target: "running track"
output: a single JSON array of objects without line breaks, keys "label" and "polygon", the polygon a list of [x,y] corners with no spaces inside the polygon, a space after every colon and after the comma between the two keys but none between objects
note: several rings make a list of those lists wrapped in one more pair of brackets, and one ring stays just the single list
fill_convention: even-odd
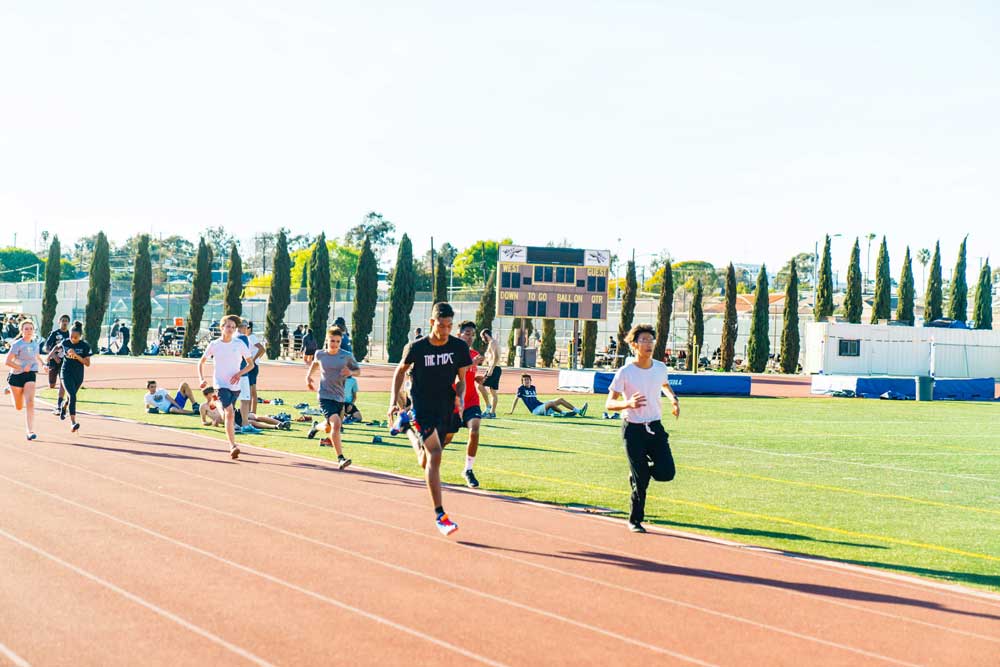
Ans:
[{"label": "running track", "polygon": [[79,436],[50,414],[38,414],[40,441],[26,443],[15,411],[3,405],[0,418],[0,665],[482,664],[909,665],[996,665],[1000,659],[1000,597],[899,576],[803,559],[675,532],[630,535],[620,522],[463,489],[446,489],[446,506],[461,528],[451,540],[437,535],[422,482],[357,468],[340,473],[322,461],[246,446],[239,462],[231,462],[220,441],[179,431],[87,416]]}]

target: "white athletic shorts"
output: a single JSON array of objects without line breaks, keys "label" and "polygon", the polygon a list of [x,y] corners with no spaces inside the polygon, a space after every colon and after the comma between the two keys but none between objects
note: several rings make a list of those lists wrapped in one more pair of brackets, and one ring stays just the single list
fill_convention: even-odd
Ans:
[{"label": "white athletic shorts", "polygon": [[249,378],[245,375],[240,378],[240,392],[239,401],[251,401],[251,394]]}]

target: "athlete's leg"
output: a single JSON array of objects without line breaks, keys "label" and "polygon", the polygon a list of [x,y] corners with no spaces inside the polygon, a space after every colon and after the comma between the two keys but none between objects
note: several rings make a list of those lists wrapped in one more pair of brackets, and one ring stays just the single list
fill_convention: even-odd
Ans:
[{"label": "athlete's leg", "polygon": [[342,439],[342,422],[339,414],[334,414],[327,419],[328,426],[332,428],[332,442],[339,459],[343,456]]},{"label": "athlete's leg", "polygon": [[552,400],[554,401],[549,401],[544,404],[544,408],[546,413],[551,410],[555,411],[557,414],[561,415],[563,414],[559,407],[559,400]]},{"label": "athlete's leg", "polygon": [[18,412],[23,409],[23,387],[18,387],[11,385],[10,386],[12,404]]},{"label": "athlete's leg", "polygon": [[[469,433],[469,437],[466,450],[467,457],[474,458],[477,454],[479,442],[481,419],[479,418],[474,418],[469,420],[468,425]],[[466,469],[471,469],[471,465]]]},{"label": "athlete's leg", "polygon": [[426,466],[426,452],[423,445],[423,440],[419,433],[414,429],[407,430],[407,435],[415,452],[418,463],[423,470]]},{"label": "athlete's leg", "polygon": [[250,410],[250,400],[240,400],[240,410],[242,421],[242,423],[248,425],[250,422],[249,418]]},{"label": "athlete's leg", "polygon": [[488,389],[490,396],[490,400],[489,404],[490,408],[490,414],[496,415],[498,400],[498,393],[496,389],[490,387]]},{"label": "athlete's leg", "polygon": [[36,388],[36,382],[27,382],[23,389],[23,394],[25,413],[25,418],[27,430],[30,433],[34,432],[34,403]]},{"label": "athlete's leg", "polygon": [[269,426],[275,426],[280,424],[280,421],[271,417],[263,415],[255,414],[251,421],[265,424]]},{"label": "athlete's leg", "polygon": [[71,423],[76,425],[77,421],[76,418],[77,396],[80,385],[75,378],[70,377],[63,379],[63,383],[66,387],[67,393],[67,407],[70,417]]},{"label": "athlete's leg", "polygon": [[[235,412],[234,407],[231,403],[224,408],[224,416],[226,433],[231,449],[236,447],[235,436]],[[243,422],[248,424],[248,421]]]},{"label": "athlete's leg", "polygon": [[258,401],[256,381],[250,385],[250,390],[251,396],[250,401],[253,406],[258,406]]},{"label": "athlete's leg", "polygon": [[434,430],[423,442],[423,448],[425,452],[426,459],[425,474],[426,483],[432,499],[434,508],[442,507],[442,496],[440,474],[440,468],[442,457],[442,450],[437,430]]},{"label": "athlete's leg", "polygon": [[178,393],[186,398],[192,403],[197,403],[194,393],[187,382],[183,382],[178,389]]},{"label": "athlete's leg", "polygon": [[651,477],[657,481],[664,482],[673,480],[676,472],[675,465],[669,445],[669,437],[660,424],[651,427],[655,435],[649,437],[649,455],[653,462],[650,467]]},{"label": "athlete's leg", "polygon": [[640,524],[644,519],[644,510],[647,490],[650,478],[650,467],[647,455],[647,434],[643,425],[635,424],[627,424],[623,432],[624,445],[629,462],[631,491],[629,522],[633,524]]},{"label": "athlete's leg", "polygon": [[571,411],[577,410],[574,406],[563,398],[559,397],[553,401],[557,407],[561,407]]}]

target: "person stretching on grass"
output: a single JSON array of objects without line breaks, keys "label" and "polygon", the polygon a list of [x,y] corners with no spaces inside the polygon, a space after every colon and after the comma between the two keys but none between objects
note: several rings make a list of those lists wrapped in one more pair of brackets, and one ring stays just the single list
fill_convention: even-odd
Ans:
[{"label": "person stretching on grass", "polygon": [[[147,393],[144,397],[144,406],[149,410],[166,414],[191,415],[197,414],[199,407],[194,394],[187,382],[182,383],[173,397],[164,389],[159,389],[156,380],[148,380],[147,385]],[[185,407],[189,400],[191,404],[191,409]]]},{"label": "person stretching on grass", "polygon": [[[537,398],[537,391],[532,383],[530,374],[524,374],[520,377],[522,382],[513,400],[509,414],[513,414],[519,399],[524,403],[526,408],[535,416],[549,416],[558,417],[585,416],[589,404],[585,403],[579,410],[562,397],[544,403]],[[562,408],[568,411],[562,413]]]},{"label": "person stretching on grass", "polygon": [[[208,386],[202,392],[205,398],[205,403],[200,406],[199,411],[203,425],[216,427],[224,425],[225,421],[214,387]],[[250,423],[259,430],[291,430],[291,423],[250,412],[249,417]],[[241,425],[241,416],[239,411],[234,410],[234,415],[237,425]]]},{"label": "person stretching on grass", "polygon": [[609,387],[609,396],[606,402],[606,411],[623,411],[623,438],[630,469],[631,505],[628,526],[633,533],[645,533],[643,526],[646,491],[651,478],[664,482],[672,480],[675,475],[675,466],[666,433],[661,422],[661,388],[671,401],[673,416],[679,418],[679,403],[668,382],[668,369],[665,364],[652,358],[655,341],[655,330],[650,324],[638,324],[630,330],[625,339],[637,359],[617,371]]},{"label": "person stretching on grass", "polygon": [[35,326],[31,320],[23,319],[19,325],[20,336],[12,343],[4,364],[11,370],[8,379],[13,405],[19,411],[25,409],[26,440],[33,441],[37,437],[34,431],[34,405],[36,385],[36,375],[40,367],[40,343],[35,337]]},{"label": "person stretching on grass", "polygon": [[[361,368],[351,353],[341,349],[343,332],[339,327],[333,326],[327,332],[325,349],[317,351],[306,375],[306,384],[310,391],[317,390],[312,376],[318,367],[321,373],[317,397],[325,418],[323,427],[326,435],[320,442],[320,446],[333,446],[337,453],[339,469],[343,470],[351,464],[351,460],[344,457],[342,445],[342,415],[346,401],[344,384],[347,378],[360,374]],[[307,436],[313,438],[321,426],[315,421]]]},{"label": "person stretching on grass", "polygon": [[[254,368],[253,354],[247,344],[234,337],[241,320],[239,316],[230,314],[221,319],[221,337],[212,341],[207,347],[198,364],[198,373],[201,390],[209,385],[204,376],[204,368],[208,359],[213,359],[213,379],[222,408],[225,420],[226,433],[230,446],[230,455],[233,460],[238,459],[240,451],[235,441],[235,425],[234,404],[240,396],[240,384],[243,377]],[[240,365],[244,360],[248,363],[241,369]]]}]

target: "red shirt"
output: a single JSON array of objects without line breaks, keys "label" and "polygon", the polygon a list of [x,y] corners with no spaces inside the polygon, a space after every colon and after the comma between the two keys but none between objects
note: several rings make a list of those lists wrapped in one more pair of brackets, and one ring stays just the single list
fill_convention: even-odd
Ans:
[{"label": "red shirt", "polygon": [[[475,362],[479,354],[476,350],[470,348],[470,353],[472,364],[466,374],[465,385],[464,408],[477,407],[480,405],[480,401],[477,386],[475,381],[477,368]],[[457,382],[452,386],[457,388]]]}]

